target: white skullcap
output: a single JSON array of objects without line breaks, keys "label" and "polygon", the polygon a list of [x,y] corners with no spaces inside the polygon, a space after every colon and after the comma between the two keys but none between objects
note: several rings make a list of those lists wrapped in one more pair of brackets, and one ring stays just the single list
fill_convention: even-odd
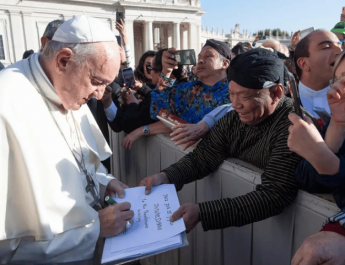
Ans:
[{"label": "white skullcap", "polygon": [[65,22],[58,28],[53,37],[52,40],[65,43],[92,43],[97,42],[116,41],[115,35],[110,28],[106,26],[103,22],[95,18],[84,15],[82,15],[73,18]]}]

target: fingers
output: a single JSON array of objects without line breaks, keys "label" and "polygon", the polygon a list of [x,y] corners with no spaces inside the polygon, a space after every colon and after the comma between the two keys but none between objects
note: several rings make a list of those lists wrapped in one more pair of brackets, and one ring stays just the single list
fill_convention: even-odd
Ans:
[{"label": "fingers", "polygon": [[129,220],[134,216],[134,212],[131,210],[125,210],[127,211],[122,211],[122,218],[127,221],[131,221]]},{"label": "fingers", "polygon": [[189,147],[196,143],[196,141],[190,141],[186,143],[183,147],[183,151],[184,151]]},{"label": "fingers", "polygon": [[116,193],[118,194],[119,198],[124,198],[125,196],[125,194],[124,189],[122,185],[116,185]]},{"label": "fingers", "polygon": [[304,113],[303,116],[303,120],[305,121],[310,125],[314,124],[313,123],[312,119],[306,115]]},{"label": "fingers", "polygon": [[145,190],[145,194],[148,195],[151,191],[151,189],[153,185],[153,177],[151,176],[149,176],[147,177],[140,182],[139,186],[146,186]]},{"label": "fingers", "polygon": [[302,120],[298,115],[294,113],[290,113],[288,116],[289,120],[294,124],[300,122]]},{"label": "fingers", "polygon": [[176,125],[172,127],[173,132],[171,135],[170,133],[170,136],[174,135],[174,132],[176,134],[178,134],[178,129],[185,129],[186,128],[186,124],[178,124],[180,125]]},{"label": "fingers", "polygon": [[174,212],[170,219],[170,222],[174,222],[175,221],[182,217],[185,212],[185,208],[182,206],[184,205],[180,206],[178,210]]},{"label": "fingers", "polygon": [[[124,203],[120,203],[114,206],[119,207],[117,208],[121,211],[129,211],[131,206],[132,205],[128,202],[122,202]],[[130,216],[129,218],[131,218]]]},{"label": "fingers", "polygon": [[121,182],[120,182],[122,187],[125,189],[128,189],[129,187],[129,186]]}]

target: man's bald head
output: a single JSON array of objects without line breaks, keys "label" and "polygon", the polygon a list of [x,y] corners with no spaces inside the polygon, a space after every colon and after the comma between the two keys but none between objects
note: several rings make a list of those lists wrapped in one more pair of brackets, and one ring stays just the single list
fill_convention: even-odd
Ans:
[{"label": "man's bald head", "polygon": [[267,41],[263,42],[262,47],[275,49],[277,51],[284,54],[287,57],[289,57],[289,52],[287,46],[284,45],[279,42],[280,41],[274,40],[265,40]]},{"label": "man's bald head", "polygon": [[299,78],[302,82],[308,86],[306,83],[315,83],[316,88],[318,83],[320,87],[314,90],[318,90],[326,87],[333,74],[334,63],[337,56],[341,51],[341,44],[335,34],[327,30],[318,29],[312,32],[302,39],[297,45],[295,50],[294,59],[296,67],[296,71]]}]

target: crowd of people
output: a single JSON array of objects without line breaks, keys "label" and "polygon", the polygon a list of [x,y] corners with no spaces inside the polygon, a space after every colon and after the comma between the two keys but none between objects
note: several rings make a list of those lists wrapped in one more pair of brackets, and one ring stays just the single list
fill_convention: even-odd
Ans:
[{"label": "crowd of people", "polygon": [[[116,133],[123,131],[127,134],[121,143],[123,149],[131,149],[136,140],[146,135],[171,134],[171,140],[185,149],[197,143],[196,147],[178,162],[159,172],[143,179],[138,185],[146,186],[145,193],[149,194],[153,186],[171,182],[179,191],[186,184],[207,176],[214,171],[229,157],[239,158],[263,170],[260,184],[251,192],[237,197],[204,202],[183,204],[171,217],[171,222],[183,217],[188,233],[200,222],[205,231],[250,224],[279,214],[295,200],[299,188],[314,193],[331,193],[341,211],[327,220],[319,232],[307,239],[293,257],[292,264],[345,264],[345,105],[345,15],[332,30],[316,30],[301,39],[298,31],[292,36],[289,48],[276,40],[266,40],[258,47],[259,36],[251,43],[239,43],[231,49],[227,43],[213,39],[207,40],[197,57],[196,65],[180,65],[174,56],[175,48],[144,52],[135,68],[124,21],[118,21],[116,27],[121,35],[121,42],[97,19],[83,15],[65,21],[57,20],[49,23],[41,39],[41,52],[25,51],[23,60],[0,70],[0,180],[3,184],[0,188],[0,263],[53,263],[82,261],[86,264],[98,264],[104,238],[114,236],[124,231],[134,214],[128,202],[110,206],[104,202],[105,196],[117,194],[123,198],[126,185],[110,175],[109,126]],[[170,128],[156,117],[162,109],[186,122]],[[296,107],[293,88],[300,94],[302,116],[297,115]],[[124,70],[133,69],[133,81],[129,87],[123,77]]]}]

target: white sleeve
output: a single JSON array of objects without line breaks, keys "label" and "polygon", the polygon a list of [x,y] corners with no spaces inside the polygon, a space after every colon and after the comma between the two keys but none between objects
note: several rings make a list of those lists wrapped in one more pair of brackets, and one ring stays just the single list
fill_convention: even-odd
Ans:
[{"label": "white sleeve", "polygon": [[132,48],[128,45],[127,45],[124,47],[126,58],[127,67],[131,67],[134,71],[135,68],[132,54],[131,49]]},{"label": "white sleeve", "polygon": [[0,263],[28,263],[26,262],[38,263],[42,262],[47,263],[51,263],[68,262],[92,259],[94,252],[95,246],[99,237],[100,231],[100,222],[98,217],[93,223],[55,235],[53,239],[48,241],[37,241],[32,237],[0,241]]}]

